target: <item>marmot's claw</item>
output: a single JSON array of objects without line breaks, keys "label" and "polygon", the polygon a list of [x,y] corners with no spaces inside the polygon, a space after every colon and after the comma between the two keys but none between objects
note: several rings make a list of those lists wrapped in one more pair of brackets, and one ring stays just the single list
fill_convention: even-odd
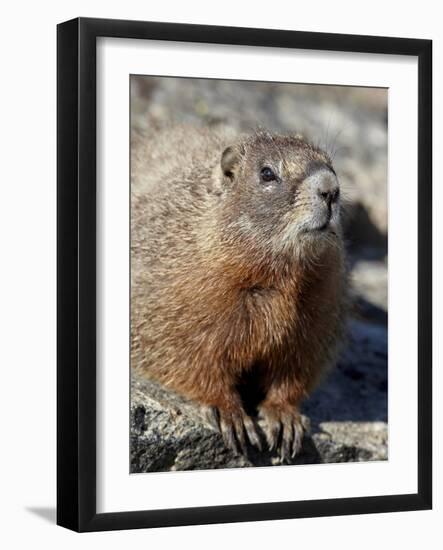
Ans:
[{"label": "marmot's claw", "polygon": [[216,407],[210,406],[202,408],[204,416],[208,423],[220,432],[226,445],[237,454],[247,455],[247,442],[261,450],[262,449],[261,442],[252,419],[242,411],[229,412],[223,411]]},{"label": "marmot's claw", "polygon": [[277,449],[280,438],[281,428],[281,424],[279,420],[269,420],[266,422],[265,433],[266,439],[268,443],[268,446],[271,451]]},{"label": "marmot's claw", "polygon": [[217,408],[212,406],[208,406],[202,405],[200,408],[203,419],[212,427],[216,430],[220,432],[220,419]]},{"label": "marmot's claw", "polygon": [[221,432],[223,439],[228,447],[232,450],[237,454],[239,454],[239,447],[241,447],[241,443],[239,438],[235,431],[234,423],[232,421],[228,421],[222,417],[220,422]]},{"label": "marmot's claw", "polygon": [[250,417],[245,415],[243,419],[244,428],[251,444],[252,445],[258,448],[258,450],[262,451],[262,446],[260,438],[256,430],[255,425],[253,421]]},{"label": "marmot's claw", "polygon": [[295,458],[295,457],[301,449],[303,440],[304,430],[301,417],[297,412],[297,414],[287,415],[283,421],[283,430],[281,455],[283,459]]},{"label": "marmot's claw", "polygon": [[260,415],[264,420],[264,431],[270,451],[277,451],[282,462],[295,458],[302,446],[304,430],[301,416],[297,410],[287,412],[281,412],[275,409],[261,408]]}]

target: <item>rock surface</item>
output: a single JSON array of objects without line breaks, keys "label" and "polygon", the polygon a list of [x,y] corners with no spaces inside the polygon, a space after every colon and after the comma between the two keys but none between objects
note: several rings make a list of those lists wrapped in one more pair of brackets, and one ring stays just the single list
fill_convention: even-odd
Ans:
[{"label": "rock surface", "polygon": [[[387,460],[387,368],[387,331],[382,327],[354,320],[350,323],[349,342],[338,363],[321,386],[305,404],[303,411],[310,423],[310,433],[305,435],[302,452],[290,463],[297,464],[378,460]],[[247,457],[236,455],[225,446],[220,435],[200,417],[199,410],[194,404],[164,389],[154,382],[133,375],[131,393],[131,473],[163,471],[205,469],[276,465],[280,464],[279,456],[268,451],[260,452],[250,446]]]}]

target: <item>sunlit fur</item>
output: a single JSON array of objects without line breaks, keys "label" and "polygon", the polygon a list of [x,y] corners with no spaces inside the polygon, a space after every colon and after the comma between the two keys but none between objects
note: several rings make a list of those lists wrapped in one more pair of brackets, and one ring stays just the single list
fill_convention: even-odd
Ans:
[{"label": "sunlit fur", "polygon": [[[152,135],[135,137],[132,144],[131,167],[132,184],[131,237],[131,347],[132,367],[202,404],[216,407],[221,413],[244,414],[238,392],[238,383],[247,372],[259,383],[265,396],[260,408],[275,415],[297,408],[313,388],[326,368],[334,362],[342,332],[346,301],[345,296],[346,284],[339,204],[334,206],[329,226],[323,231],[315,229],[324,213],[307,184],[306,170],[313,162],[330,167],[330,160],[324,152],[309,145],[300,137],[276,136],[263,131],[234,141],[232,134],[210,130],[176,127]],[[223,174],[220,163],[223,151],[229,146],[233,147],[235,160],[229,177]],[[280,182],[262,183],[258,174],[263,165],[271,166],[279,176]]]}]

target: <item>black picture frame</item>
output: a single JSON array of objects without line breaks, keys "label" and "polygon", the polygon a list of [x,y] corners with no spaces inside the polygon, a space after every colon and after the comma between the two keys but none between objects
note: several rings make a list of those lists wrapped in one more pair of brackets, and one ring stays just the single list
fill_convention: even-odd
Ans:
[{"label": "black picture frame", "polygon": [[[57,25],[57,59],[57,233],[57,318],[57,523],[72,530],[91,531],[296,518],[430,509],[432,505],[432,355],[432,107],[432,42],[428,40],[303,32],[117,20],[79,18]],[[416,494],[237,505],[111,513],[96,512],[96,254],[96,41],[98,37],[145,39],[233,45],[240,45],[416,56],[418,60],[418,402],[418,489]]]}]

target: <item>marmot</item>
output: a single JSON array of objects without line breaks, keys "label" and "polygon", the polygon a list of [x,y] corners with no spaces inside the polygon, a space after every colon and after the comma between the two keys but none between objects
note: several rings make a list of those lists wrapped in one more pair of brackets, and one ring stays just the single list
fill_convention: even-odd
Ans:
[{"label": "marmot", "polygon": [[263,420],[265,436],[270,449],[277,449],[283,460],[294,457],[301,447],[303,432],[299,404],[311,391],[327,367],[334,362],[343,330],[346,299],[346,280],[340,214],[340,196],[338,179],[328,155],[299,136],[275,135],[262,130],[235,140],[228,132],[201,128],[174,127],[151,134],[134,136],[131,153],[131,364],[135,369],[199,403],[221,432],[226,443],[238,452],[246,452],[247,440],[260,448],[261,443],[256,424],[247,412],[248,387],[258,388],[260,397],[256,409]]}]

